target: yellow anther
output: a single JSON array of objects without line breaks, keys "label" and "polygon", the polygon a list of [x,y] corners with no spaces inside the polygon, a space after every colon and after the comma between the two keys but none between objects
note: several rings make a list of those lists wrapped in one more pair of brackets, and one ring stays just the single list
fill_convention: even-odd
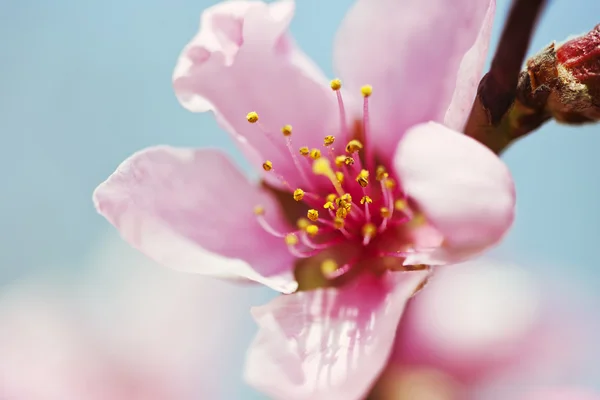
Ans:
[{"label": "yellow anther", "polygon": [[341,89],[342,85],[342,84],[341,80],[336,78],[337,79],[333,79],[330,83],[330,86],[332,90],[336,91]]},{"label": "yellow anther", "polygon": [[368,180],[369,176],[369,172],[370,171],[362,169],[356,178],[356,180],[359,184],[363,188],[367,186],[369,182]]},{"label": "yellow anther", "polygon": [[402,199],[397,199],[394,203],[394,208],[398,211],[402,211],[406,209],[407,205],[406,201]]},{"label": "yellow anther", "polygon": [[382,218],[388,218],[392,216],[392,214],[388,207],[381,207],[380,212]]},{"label": "yellow anther", "polygon": [[331,135],[327,135],[329,136],[325,136],[324,141],[324,146],[329,146],[333,144],[335,140],[335,137]]},{"label": "yellow anther", "polygon": [[286,235],[284,239],[286,244],[289,246],[293,246],[297,244],[298,243],[298,239],[297,235],[293,233],[290,233]]},{"label": "yellow anther", "polygon": [[339,218],[335,217],[333,221],[334,227],[337,229],[343,229],[345,225],[345,222],[343,218]]},{"label": "yellow anther", "polygon": [[368,196],[363,196],[360,201],[361,204],[365,204],[365,203],[369,204],[373,202],[371,198]]},{"label": "yellow anther", "polygon": [[387,178],[386,180],[385,178],[384,184],[387,189],[394,189],[396,185],[396,184],[395,180],[391,178]]},{"label": "yellow anther", "polygon": [[413,217],[408,223],[410,227],[418,227],[422,226],[426,224],[426,219],[424,215],[420,213],[416,213]]},{"label": "yellow anther", "polygon": [[281,131],[284,136],[290,136],[292,133],[292,126],[290,125],[286,125],[282,127]]},{"label": "yellow anther", "polygon": [[254,112],[249,112],[246,117],[248,122],[252,123],[256,123],[259,119],[258,113]]},{"label": "yellow anther", "polygon": [[293,192],[293,197],[295,201],[301,201],[304,197],[305,192],[302,189],[298,188]]},{"label": "yellow anther", "polygon": [[348,212],[348,211],[345,207],[341,207],[336,210],[336,216],[337,218],[341,218],[343,219],[347,218]]},{"label": "yellow anther", "polygon": [[362,229],[362,233],[364,237],[372,237],[376,234],[377,230],[376,226],[372,223],[368,223],[364,225]]},{"label": "yellow anther", "polygon": [[389,174],[386,171],[385,167],[381,166],[378,166],[376,169],[376,180],[379,181],[388,178]]},{"label": "yellow anther", "polygon": [[350,202],[351,204],[352,200],[352,196],[348,193],[342,196],[341,197],[342,200],[346,202]]},{"label": "yellow anther", "polygon": [[296,222],[296,224],[298,228],[303,230],[308,226],[311,224],[309,220],[305,218],[301,217],[303,218],[299,218]]},{"label": "yellow anther", "polygon": [[337,195],[332,193],[333,194],[329,194],[326,196],[326,200],[329,202],[334,202],[336,199]]},{"label": "yellow anther", "polygon": [[337,178],[334,172],[331,167],[329,160],[326,158],[318,158],[313,163],[313,173],[317,175],[322,175],[327,177],[330,181],[336,190],[339,195],[341,196],[345,194],[340,184],[337,180]]},{"label": "yellow anther", "polygon": [[361,87],[361,94],[364,96],[362,97],[367,97],[371,96],[373,89],[371,85],[365,85]]},{"label": "yellow anther", "polygon": [[329,201],[325,203],[323,207],[324,207],[324,209],[336,210],[335,209],[333,202],[329,202]]},{"label": "yellow anther", "polygon": [[321,270],[324,275],[329,275],[334,273],[338,269],[338,265],[334,260],[330,259],[325,259],[321,264]]},{"label": "yellow anther", "polygon": [[268,160],[262,164],[263,169],[266,171],[271,171],[273,168],[272,162]]},{"label": "yellow anther", "polygon": [[263,215],[265,214],[265,210],[263,206],[259,205],[258,205],[254,207],[254,214],[258,216],[259,215]]},{"label": "yellow anther", "polygon": [[359,141],[355,139],[352,139],[346,146],[346,152],[350,154],[357,152],[363,149],[363,144]]},{"label": "yellow anther", "polygon": [[314,236],[318,234],[319,228],[317,225],[311,224],[312,225],[308,225],[305,229],[306,233],[310,235],[310,236]]},{"label": "yellow anther", "polygon": [[342,184],[344,181],[345,176],[344,175],[342,172],[338,171],[336,172],[335,173],[336,177],[339,183]]},{"label": "yellow anther", "polygon": [[310,152],[310,157],[315,160],[321,158],[321,151],[318,149],[312,149]]},{"label": "yellow anther", "polygon": [[299,153],[303,156],[308,156],[310,153],[310,151],[308,147],[302,147],[299,149]]},{"label": "yellow anther", "polygon": [[346,157],[344,161],[345,164],[351,166],[349,165],[353,165],[355,162],[354,158],[350,157]]},{"label": "yellow anther", "polygon": [[334,161],[336,165],[336,166],[340,167],[340,166],[344,165],[346,157],[345,155],[340,155],[342,156],[336,156]]},{"label": "yellow anther", "polygon": [[315,209],[310,209],[309,211],[308,209],[307,215],[308,219],[309,219],[314,222],[318,220],[319,216],[319,214],[317,210]]}]

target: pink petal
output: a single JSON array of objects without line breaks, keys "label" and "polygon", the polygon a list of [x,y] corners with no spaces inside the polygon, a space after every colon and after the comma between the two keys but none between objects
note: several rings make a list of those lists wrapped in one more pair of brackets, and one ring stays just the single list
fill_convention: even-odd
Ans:
[{"label": "pink petal", "polygon": [[291,273],[292,259],[282,239],[269,235],[260,227],[253,212],[254,207],[259,204],[265,207],[273,225],[280,230],[286,229],[277,205],[271,197],[248,181],[222,152],[211,150],[179,149],[163,146],[146,149],[135,154],[120,165],[116,172],[95,190],[94,199],[97,210],[113,224],[130,244],[156,261],[171,268],[215,276],[244,278],[256,281],[283,292],[293,292],[297,285]]},{"label": "pink petal", "polygon": [[543,388],[529,393],[521,398],[521,400],[600,400],[600,394],[584,388]]},{"label": "pink petal", "polygon": [[487,148],[474,140],[436,123],[428,123],[419,125],[409,130],[398,145],[394,161],[397,174],[409,197],[415,200],[429,222],[443,235],[445,240],[444,247],[435,257],[450,262],[455,262],[480,252],[498,242],[512,224],[514,218],[515,198],[514,186],[510,172],[504,163]]},{"label": "pink petal", "polygon": [[455,130],[462,132],[473,104],[481,78],[483,74],[483,69],[488,51],[495,11],[495,0],[491,0],[489,4],[481,29],[473,46],[467,51],[462,60],[457,74],[456,87],[450,104],[447,110],[443,121],[445,125]]},{"label": "pink petal", "polygon": [[[459,0],[455,1],[439,0],[358,0],[346,17],[337,37],[334,57],[336,69],[344,81],[345,87],[357,93],[361,85],[369,84],[373,86],[373,94],[370,98],[371,106],[371,123],[373,140],[381,157],[390,158],[400,136],[414,124],[431,120],[441,122],[447,120],[454,126],[465,119],[467,111],[464,104],[475,95],[473,81],[478,81],[489,40],[489,30],[493,17],[495,6],[495,0]],[[453,114],[445,116],[449,106]],[[465,79],[471,73],[477,75]]]},{"label": "pink petal", "polygon": [[391,273],[380,279],[369,275],[352,284],[336,289],[323,289],[279,297],[267,305],[254,309],[253,314],[261,328],[248,354],[246,369],[246,378],[251,384],[275,399],[296,400],[349,400],[363,398],[381,371],[389,356],[397,325],[407,301],[427,274],[422,272],[412,273]]},{"label": "pink petal", "polygon": [[[285,124],[293,125],[294,154],[300,146],[321,147],[323,140],[338,124],[337,101],[324,76],[306,55],[298,49],[287,32],[295,7],[292,0],[281,0],[268,4],[257,1],[229,1],[220,3],[206,10],[202,15],[200,31],[185,48],[180,57],[173,76],[175,91],[181,103],[190,110],[195,112],[214,111],[221,125],[230,132],[252,163],[262,172],[261,164],[267,159],[272,161],[276,169],[293,187],[304,182],[296,169],[280,132]],[[258,112],[260,125],[273,137],[272,141],[263,132],[259,124],[249,124],[245,116],[252,111]],[[281,184],[269,173],[268,178],[275,184]]]},{"label": "pink petal", "polygon": [[543,323],[538,288],[531,275],[514,265],[479,259],[466,263],[454,265],[450,268],[438,269],[434,277],[430,279],[426,289],[417,295],[406,310],[399,328],[393,360],[399,366],[403,366],[409,370],[422,367],[440,371],[457,381],[467,383],[480,381],[498,372],[504,372],[516,367],[521,367],[539,358],[537,350],[544,337],[548,335],[547,328]]}]

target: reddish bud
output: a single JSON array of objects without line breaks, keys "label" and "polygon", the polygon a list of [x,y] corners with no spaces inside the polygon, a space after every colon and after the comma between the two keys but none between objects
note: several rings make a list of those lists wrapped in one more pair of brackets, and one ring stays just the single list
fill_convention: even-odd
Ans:
[{"label": "reddish bud", "polygon": [[558,46],[553,43],[527,61],[527,71],[523,74],[519,85],[518,100],[530,109],[537,110],[544,109],[546,114],[560,122],[569,123],[579,123],[600,121],[600,24],[590,32],[582,36],[570,40]]}]

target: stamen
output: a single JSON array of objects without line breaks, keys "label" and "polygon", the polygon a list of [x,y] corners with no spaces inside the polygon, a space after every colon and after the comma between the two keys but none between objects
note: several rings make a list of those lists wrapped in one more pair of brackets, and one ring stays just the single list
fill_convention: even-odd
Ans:
[{"label": "stamen", "polygon": [[271,226],[265,217],[265,210],[263,206],[257,205],[254,209],[254,213],[257,217],[257,221],[266,232],[276,237],[286,237],[286,234],[278,231]]},{"label": "stamen", "polygon": [[324,146],[327,147],[332,145],[335,141],[335,137],[331,135],[327,135],[329,136],[325,136],[324,141]]},{"label": "stamen", "polygon": [[349,134],[346,118],[346,114],[343,100],[341,92],[342,83],[340,79],[335,79],[331,81],[331,89],[335,91],[337,96],[339,112],[340,116],[340,130],[342,137],[344,141],[348,140]]},{"label": "stamen", "polygon": [[386,207],[381,207],[380,212],[382,218],[390,218],[391,216],[391,210]]},{"label": "stamen", "polygon": [[382,221],[379,227],[379,231],[380,233],[386,230],[389,221],[392,216],[392,210],[391,210],[387,207],[381,207],[380,212],[382,219]]},{"label": "stamen", "polygon": [[247,114],[246,118],[249,123],[253,124],[257,124],[262,132],[271,142],[275,148],[280,149],[281,149],[280,144],[275,138],[259,121],[259,117],[257,112],[252,111]]},{"label": "stamen", "polygon": [[394,202],[394,206],[395,210],[399,211],[403,212],[402,211],[406,210],[407,206],[407,204],[405,200],[401,199],[398,199]]},{"label": "stamen", "polygon": [[320,159],[321,157],[321,151],[318,149],[312,149],[310,152],[310,157],[314,160]]},{"label": "stamen", "polygon": [[389,175],[383,166],[378,166],[376,169],[376,179],[377,181],[381,181],[387,178],[388,178]]},{"label": "stamen", "polygon": [[262,165],[263,169],[268,172],[269,171],[271,171],[273,169],[272,162],[268,160],[266,160]]},{"label": "stamen", "polygon": [[246,117],[248,122],[250,123],[254,123],[258,122],[259,116],[258,118],[258,113],[254,112],[249,112]]},{"label": "stamen", "polygon": [[294,200],[298,202],[303,200],[305,192],[302,189],[298,188],[295,191],[294,189],[293,196]]},{"label": "stamen", "polygon": [[321,270],[324,275],[327,276],[334,273],[338,268],[338,264],[332,259],[325,259],[321,264]]},{"label": "stamen", "polygon": [[371,218],[369,207],[369,203],[370,204],[373,202],[371,198],[368,196],[366,195],[361,198],[360,203],[364,205],[365,211],[366,221],[369,222],[370,222]]},{"label": "stamen", "polygon": [[311,224],[312,225],[308,225],[305,229],[305,232],[311,236],[313,236],[317,235],[319,231],[319,227],[317,225]]},{"label": "stamen", "polygon": [[310,239],[306,233],[304,233],[300,235],[300,239],[304,245],[312,249],[319,250],[325,249],[330,247],[338,243],[339,243],[340,240],[336,240],[326,243],[315,243]]},{"label": "stamen", "polygon": [[[366,85],[361,88],[361,92],[364,98],[363,109],[363,131],[365,140],[371,137],[370,129],[370,125],[369,104],[368,99],[371,95],[373,89],[371,85]],[[365,159],[367,168],[371,169],[373,161],[372,153],[373,147],[371,143],[365,143],[367,147],[367,154],[365,154]]]},{"label": "stamen", "polygon": [[314,189],[313,183],[308,177],[304,168],[300,163],[298,158],[293,148],[292,139],[292,125],[285,125],[281,130],[285,138],[286,145],[298,172],[299,172],[301,176],[304,181],[310,188]]},{"label": "stamen", "polygon": [[321,270],[324,276],[330,280],[335,279],[343,275],[349,271],[353,265],[354,261],[352,261],[341,266],[339,266],[335,261],[331,259],[327,259],[322,262],[321,266]]},{"label": "stamen", "polygon": [[286,137],[291,135],[292,133],[292,126],[290,125],[286,125],[282,127],[282,134]]},{"label": "stamen", "polygon": [[297,235],[293,233],[290,233],[284,236],[286,237],[284,238],[285,242],[288,246],[294,246],[298,243],[298,239]]},{"label": "stamen", "polygon": [[369,179],[369,171],[364,169],[360,171],[360,172],[356,178],[357,183],[363,188],[366,188],[369,182],[368,177]]},{"label": "stamen", "polygon": [[363,238],[363,244],[364,246],[368,245],[370,241],[375,235],[377,231],[377,229],[373,223],[368,223],[363,226],[362,230]]},{"label": "stamen", "polygon": [[296,222],[297,227],[301,230],[305,230],[311,224],[309,220],[305,218],[299,218]]},{"label": "stamen", "polygon": [[308,147],[302,147],[299,149],[299,153],[303,156],[307,157],[310,153],[310,151]]},{"label": "stamen", "polygon": [[270,173],[274,174],[277,178],[288,190],[292,191],[292,189],[289,184],[283,177],[282,175],[278,174],[275,170],[271,161],[270,160],[266,160],[262,165],[263,170]]},{"label": "stamen", "polygon": [[318,220],[319,218],[319,214],[317,210],[315,209],[310,209],[309,211],[308,209],[307,215],[308,219],[314,222]]},{"label": "stamen", "polygon": [[348,143],[346,146],[346,152],[350,154],[352,154],[359,151],[363,149],[363,144],[359,141],[354,139],[349,142]]},{"label": "stamen", "polygon": [[313,166],[313,172],[317,175],[321,175],[325,176],[329,179],[339,195],[339,196],[343,196],[345,193],[342,187],[338,181],[335,174],[331,168],[330,161],[325,158],[319,158],[314,161]]}]

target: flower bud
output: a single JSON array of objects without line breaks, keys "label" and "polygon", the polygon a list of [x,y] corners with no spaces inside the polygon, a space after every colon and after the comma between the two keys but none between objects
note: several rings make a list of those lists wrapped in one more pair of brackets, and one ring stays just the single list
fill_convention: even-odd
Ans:
[{"label": "flower bud", "polygon": [[559,45],[553,43],[527,61],[527,70],[522,75],[519,83],[518,100],[528,108],[538,110],[543,107],[547,114],[560,122],[574,124],[588,122],[600,121],[600,24],[590,32]]}]

